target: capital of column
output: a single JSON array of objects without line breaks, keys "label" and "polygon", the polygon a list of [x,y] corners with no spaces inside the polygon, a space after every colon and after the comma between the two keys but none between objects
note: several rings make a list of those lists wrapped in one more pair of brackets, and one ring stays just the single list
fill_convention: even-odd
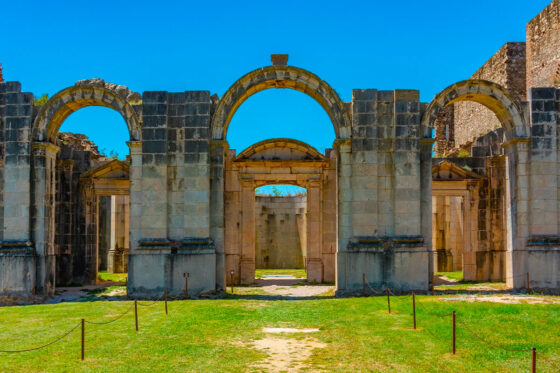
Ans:
[{"label": "capital of column", "polygon": [[128,141],[127,144],[128,145],[130,150],[130,154],[133,155],[141,154],[142,152],[142,141]]},{"label": "capital of column", "polygon": [[60,148],[54,144],[53,144],[49,142],[36,142],[32,144],[32,149],[33,155],[38,156],[56,155],[60,150]]},{"label": "capital of column", "polygon": [[510,140],[506,142],[505,142],[501,145],[503,149],[506,149],[511,147],[516,144],[515,148],[519,150],[528,150],[529,148],[530,138],[514,138]]},{"label": "capital of column", "polygon": [[337,149],[340,153],[350,153],[352,150],[352,145],[351,139],[336,139],[333,144],[333,148]]}]

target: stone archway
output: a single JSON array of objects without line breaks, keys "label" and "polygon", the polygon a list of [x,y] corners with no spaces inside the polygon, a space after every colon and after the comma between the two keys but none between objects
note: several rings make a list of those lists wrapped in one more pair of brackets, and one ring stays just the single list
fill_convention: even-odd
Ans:
[{"label": "stone archway", "polygon": [[497,84],[483,80],[466,80],[454,84],[441,91],[428,106],[422,118],[422,132],[425,139],[431,138],[435,122],[440,112],[447,106],[457,102],[470,101],[483,105],[492,111],[496,116],[504,129],[503,133],[502,146],[505,150],[506,156],[506,224],[507,228],[506,259],[506,279],[509,286],[516,288],[524,281],[517,271],[520,269],[514,264],[516,251],[522,251],[527,240],[528,224],[526,217],[529,205],[529,197],[527,191],[529,183],[529,152],[530,130],[526,116],[521,104],[510,96],[506,89]]},{"label": "stone archway", "polygon": [[291,66],[269,66],[253,71],[245,75],[234,83],[220,99],[213,118],[211,127],[213,140],[225,140],[229,124],[233,116],[241,104],[249,97],[261,91],[272,88],[287,88],[296,90],[306,94],[313,98],[322,106],[329,116],[334,126],[336,136],[339,140],[349,138],[351,134],[351,126],[349,112],[338,95],[330,85],[311,72],[303,69]]},{"label": "stone archway", "polygon": [[41,108],[32,128],[32,138],[34,142],[50,141],[54,145],[59,128],[68,116],[79,109],[90,106],[101,106],[110,108],[120,113],[127,124],[131,141],[139,141],[141,137],[141,128],[140,115],[135,110],[133,103],[140,103],[141,99],[139,94],[131,91],[126,87],[106,82],[101,79],[90,79],[77,82],[76,85],[62,90],[49,99]]},{"label": "stone archway", "polygon": [[516,138],[527,138],[530,134],[529,128],[526,122],[521,105],[514,99],[509,94],[506,89],[492,82],[481,80],[465,80],[454,84],[446,88],[436,95],[426,110],[422,120],[423,138],[432,138],[431,131],[440,112],[447,106],[456,102],[465,101],[472,101],[484,105],[495,114],[504,128],[507,141]]},{"label": "stone archway", "polygon": [[233,116],[241,104],[249,97],[263,90],[274,88],[287,88],[296,90],[306,94],[314,99],[322,106],[329,116],[333,124],[337,140],[346,140],[351,138],[351,112],[350,105],[345,104],[331,86],[316,75],[304,69],[276,64],[275,65],[253,70],[236,81],[217,102],[212,118],[210,131],[212,140],[210,152],[211,161],[211,195],[210,200],[211,222],[210,235],[213,237],[216,249],[216,282],[218,290],[225,287],[226,280],[225,275],[226,261],[224,249],[225,241],[224,206],[224,179],[227,145],[226,138],[228,126]]},{"label": "stone archway", "polygon": [[[33,179],[31,193],[31,237],[34,243],[38,261],[36,277],[36,285],[38,290],[53,295],[55,284],[56,262],[54,249],[55,227],[55,179],[56,159],[59,149],[56,145],[56,139],[60,126],[69,115],[82,108],[90,106],[102,106],[110,108],[120,113],[127,124],[130,136],[129,144],[133,161],[141,157],[133,157],[141,152],[141,124],[140,117],[141,99],[140,95],[123,86],[108,83],[101,79],[79,80],[76,85],[62,90],[49,99],[41,108],[33,123],[31,130],[31,171]],[[141,176],[131,171],[129,179],[134,180]],[[136,169],[133,163],[131,168]]]}]

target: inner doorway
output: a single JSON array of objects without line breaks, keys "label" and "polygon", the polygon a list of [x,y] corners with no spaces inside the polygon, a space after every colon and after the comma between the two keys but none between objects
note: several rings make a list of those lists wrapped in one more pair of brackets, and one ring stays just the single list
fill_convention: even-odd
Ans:
[{"label": "inner doorway", "polygon": [[[305,210],[292,209],[293,229],[298,227],[304,231],[293,236],[304,241],[305,253],[299,248],[300,253],[295,259],[299,266],[303,265],[308,282],[334,282],[335,274],[337,231],[337,174],[336,157],[333,151],[327,150],[324,155],[305,143],[290,139],[272,139],[257,143],[237,155],[234,150],[229,150],[226,157],[225,179],[225,239],[226,269],[228,284],[254,284],[258,267],[272,262],[272,256],[266,252],[270,249],[270,239],[260,250],[257,229],[261,215],[269,215],[258,202],[255,189],[274,184],[286,184],[306,189],[305,200],[293,201],[301,206],[305,206]],[[277,214],[269,219],[276,228],[286,223],[286,211],[281,212],[277,205]],[[301,221],[305,215],[304,223],[297,224],[298,214]],[[284,218],[284,223],[276,220]],[[282,265],[295,265],[286,263]]]},{"label": "inner doorway", "polygon": [[307,279],[306,265],[307,253],[307,189],[291,185],[268,185],[255,189],[255,244],[255,280],[262,279]]}]

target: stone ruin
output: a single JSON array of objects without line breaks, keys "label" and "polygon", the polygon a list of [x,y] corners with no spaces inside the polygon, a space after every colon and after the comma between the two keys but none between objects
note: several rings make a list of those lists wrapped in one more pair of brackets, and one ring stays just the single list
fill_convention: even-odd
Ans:
[{"label": "stone ruin", "polygon": [[[114,222],[122,222],[123,232],[108,240],[115,243],[113,257],[108,252],[106,265],[128,271],[128,293],[135,297],[184,294],[184,276],[189,275],[190,294],[221,291],[230,283],[251,283],[260,258],[255,251],[260,246],[256,226],[258,200],[254,191],[258,186],[281,183],[306,187],[305,224],[300,226],[300,249],[305,246],[305,263],[309,281],[335,281],[338,294],[360,291],[364,274],[374,289],[425,290],[431,288],[434,271],[463,270],[466,279],[504,281],[513,289],[526,287],[526,273],[530,273],[531,288],[560,289],[560,177],[559,129],[560,88],[559,1],[555,0],[528,24],[526,43],[508,43],[469,79],[448,86],[429,103],[420,102],[418,90],[354,89],[351,102],[343,102],[330,85],[311,72],[288,64],[287,56],[273,56],[273,65],[255,69],[237,80],[220,98],[207,91],[145,91],[141,96],[123,87],[98,79],[86,80],[60,91],[40,107],[34,107],[32,93],[22,92],[20,82],[0,82],[0,268],[0,292],[4,295],[53,294],[56,285],[76,281],[94,283],[103,239],[98,234],[99,218],[103,213],[103,197],[116,196]],[[290,88],[306,93],[318,102],[329,115],[337,135],[332,147],[322,154],[306,144],[290,139],[270,139],[237,153],[226,143],[228,126],[238,107],[251,95],[270,88]],[[59,127],[72,112],[91,105],[110,107],[122,115],[130,133],[130,159],[99,162],[94,146],[87,149],[60,144]]]}]

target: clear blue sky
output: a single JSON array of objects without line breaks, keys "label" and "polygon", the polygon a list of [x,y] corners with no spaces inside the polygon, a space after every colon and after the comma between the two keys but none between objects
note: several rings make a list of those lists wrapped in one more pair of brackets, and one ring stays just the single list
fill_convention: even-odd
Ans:
[{"label": "clear blue sky", "polygon": [[[525,24],[548,4],[551,0],[474,0],[467,2],[403,0],[337,1],[150,1],[2,1],[0,5],[0,61],[3,65],[5,80],[20,80],[25,91],[51,95],[81,79],[99,77],[139,92],[150,90],[208,90],[221,96],[234,81],[251,70],[270,64],[270,53],[289,53],[289,64],[308,69],[327,81],[345,101],[351,100],[352,88],[371,88],[386,89],[407,88],[420,89],[422,101],[430,101],[436,93],[450,84],[467,78],[507,41],[525,41]],[[269,90],[248,98],[233,118],[228,136],[231,147],[240,151],[254,142],[273,137],[293,137],[307,142],[322,151],[333,143],[334,133],[328,117],[317,103],[305,95],[292,90]],[[72,114],[60,130],[85,133],[107,151],[114,149],[122,156],[128,152],[125,142],[128,136],[124,122],[117,113],[105,108],[87,108]]]}]

